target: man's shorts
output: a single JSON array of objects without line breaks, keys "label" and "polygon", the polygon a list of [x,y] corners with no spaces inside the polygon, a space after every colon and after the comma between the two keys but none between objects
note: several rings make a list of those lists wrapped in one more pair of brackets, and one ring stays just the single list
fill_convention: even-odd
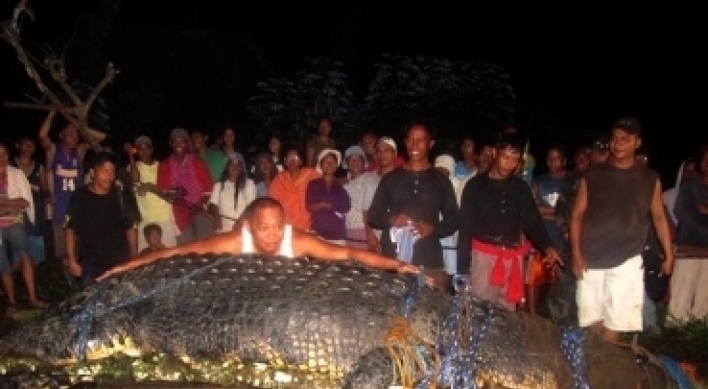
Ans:
[{"label": "man's shorts", "polygon": [[6,274],[11,273],[19,262],[22,257],[29,255],[29,243],[24,224],[15,224],[1,229],[2,241],[0,259],[0,274]]},{"label": "man's shorts", "polygon": [[642,331],[643,327],[642,318],[642,313],[644,294],[644,272],[641,254],[628,259],[619,266],[609,269],[589,269],[583,274],[583,278],[577,282],[578,324],[582,327],[587,327],[596,323],[602,323],[604,327],[617,332],[625,332]]}]

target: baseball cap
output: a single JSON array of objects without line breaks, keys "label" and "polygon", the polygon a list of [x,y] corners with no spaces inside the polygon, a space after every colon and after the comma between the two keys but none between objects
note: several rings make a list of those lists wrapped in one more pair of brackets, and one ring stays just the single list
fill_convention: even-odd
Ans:
[{"label": "baseball cap", "polygon": [[601,151],[608,151],[609,149],[609,143],[607,140],[603,139],[598,139],[593,142],[592,147],[591,145],[592,150]]},{"label": "baseball cap", "polygon": [[146,136],[140,136],[136,138],[134,144],[136,146],[140,146],[142,145],[151,147],[152,146],[152,142],[150,138]]},{"label": "baseball cap", "polygon": [[183,128],[174,128],[170,133],[169,139],[172,141],[179,138],[189,139],[189,135],[187,131]]},{"label": "baseball cap", "polygon": [[590,145],[590,149],[596,151],[603,151],[601,152],[609,151],[610,136],[610,132],[602,132]]},{"label": "baseball cap", "polygon": [[612,129],[622,129],[628,133],[637,136],[641,136],[642,131],[641,126],[638,120],[634,116],[626,115],[614,122]]},{"label": "baseball cap", "polygon": [[378,143],[383,143],[389,146],[395,151],[397,151],[397,148],[396,143],[392,138],[384,136],[379,139]]},{"label": "baseball cap", "polygon": [[362,147],[357,145],[353,145],[345,150],[344,159],[342,165],[343,169],[348,169],[348,165],[347,162],[350,156],[357,155],[361,156],[364,162],[364,168],[368,167],[368,163],[366,155]]}]

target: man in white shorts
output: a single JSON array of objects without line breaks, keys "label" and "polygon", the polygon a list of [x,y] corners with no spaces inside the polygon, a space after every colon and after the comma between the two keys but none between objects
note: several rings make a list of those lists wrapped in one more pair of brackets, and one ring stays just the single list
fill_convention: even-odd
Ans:
[{"label": "man in white shorts", "polygon": [[644,272],[641,254],[652,222],[663,250],[664,260],[662,271],[668,277],[673,269],[674,259],[667,217],[664,211],[661,185],[655,172],[636,162],[635,154],[641,143],[641,127],[634,117],[624,117],[613,124],[610,146],[612,156],[609,162],[589,168],[581,178],[571,217],[570,232],[573,272],[577,278],[578,323],[582,327],[588,327],[606,341],[617,343],[621,332],[643,331],[642,314],[644,291]]}]

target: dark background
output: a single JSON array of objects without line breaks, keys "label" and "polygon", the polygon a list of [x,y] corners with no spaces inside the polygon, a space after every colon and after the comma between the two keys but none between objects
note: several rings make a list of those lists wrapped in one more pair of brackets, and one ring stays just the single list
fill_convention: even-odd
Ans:
[{"label": "dark background", "polygon": [[[672,182],[680,160],[696,152],[707,139],[703,118],[706,102],[705,24],[697,6],[671,5],[640,6],[618,3],[605,7],[587,3],[541,8],[536,5],[489,4],[441,1],[418,3],[391,3],[367,1],[322,3],[309,0],[296,2],[243,4],[238,2],[197,1],[149,2],[133,0],[31,1],[37,19],[24,25],[22,35],[33,49],[48,41],[58,48],[66,47],[68,59],[75,54],[73,74],[92,85],[98,80],[108,59],[122,72],[104,93],[111,116],[136,115],[139,107],[162,106],[162,110],[155,113],[155,126],[166,132],[173,126],[218,126],[216,118],[223,119],[223,112],[230,112],[234,121],[244,114],[243,106],[256,82],[268,77],[292,74],[300,68],[306,56],[326,55],[344,62],[356,97],[362,97],[374,73],[373,65],[382,53],[421,54],[453,59],[486,61],[499,65],[511,75],[511,83],[520,101],[534,103],[575,130],[604,131],[622,114],[633,114],[643,123],[646,143],[650,144],[654,167],[661,172],[665,186]],[[1,100],[23,101],[23,93],[35,93],[12,48],[6,45],[0,51]],[[43,113],[3,109],[0,114],[1,138],[10,141],[19,131],[35,132]],[[133,87],[132,112],[110,112],[119,98],[115,89]],[[215,79],[209,68],[236,62],[238,75],[232,80]],[[141,129],[111,128],[115,138],[132,139]],[[9,18],[16,2],[3,0],[0,19]],[[137,85],[138,74],[154,74],[154,83]],[[151,41],[155,50],[143,52],[145,45],[137,42]],[[149,55],[162,57],[164,62],[144,59]],[[224,82],[231,87],[224,94]]]}]

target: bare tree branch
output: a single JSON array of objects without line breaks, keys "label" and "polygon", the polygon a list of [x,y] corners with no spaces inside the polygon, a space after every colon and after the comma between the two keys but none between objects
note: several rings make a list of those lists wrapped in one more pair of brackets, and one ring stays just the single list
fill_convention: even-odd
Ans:
[{"label": "bare tree branch", "polygon": [[37,104],[44,104],[43,100],[39,98],[37,98],[29,94],[25,94],[25,98],[26,97],[30,100]]},{"label": "bare tree branch", "polygon": [[54,57],[50,57],[45,60],[51,76],[55,80],[70,99],[75,106],[78,107],[82,105],[82,100],[69,84],[65,66],[63,59]]},{"label": "bare tree branch", "polygon": [[14,102],[7,101],[3,103],[3,107],[14,109],[18,108],[25,109],[43,111],[48,111],[54,108],[52,105],[38,103],[34,103]]},{"label": "bare tree branch", "polygon": [[[88,117],[92,105],[106,86],[112,82],[118,72],[109,62],[104,76],[84,102],[70,84],[67,75],[63,57],[59,57],[51,53],[51,49],[45,54],[47,58],[43,63],[37,61],[25,50],[20,41],[19,32],[19,20],[24,13],[33,20],[34,16],[27,4],[28,0],[19,0],[18,5],[14,8],[12,19],[1,22],[2,33],[0,36],[14,48],[22,65],[30,78],[37,88],[48,101],[47,103],[35,98],[29,97],[35,103],[6,102],[2,105],[8,108],[18,108],[36,110],[45,110],[56,109],[66,120],[77,128],[81,136],[95,151],[101,148],[99,144],[91,134],[88,125]],[[73,107],[68,106],[49,88],[36,68],[35,63],[46,68],[52,78],[61,88],[70,99]]]},{"label": "bare tree branch", "polygon": [[85,115],[88,115],[88,110],[92,105],[99,95],[107,85],[111,83],[114,77],[120,72],[114,68],[112,63],[109,63],[106,67],[106,71],[104,76],[102,79],[92,91],[88,98],[84,102]]}]

